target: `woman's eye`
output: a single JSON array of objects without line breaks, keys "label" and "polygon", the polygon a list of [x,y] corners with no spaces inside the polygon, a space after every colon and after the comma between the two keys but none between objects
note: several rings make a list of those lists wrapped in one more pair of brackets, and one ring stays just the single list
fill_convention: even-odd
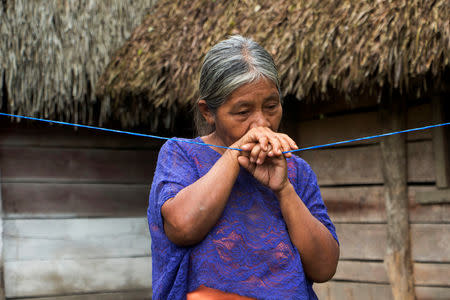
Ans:
[{"label": "woman's eye", "polygon": [[245,115],[249,113],[249,111],[240,111],[236,113],[239,115]]}]

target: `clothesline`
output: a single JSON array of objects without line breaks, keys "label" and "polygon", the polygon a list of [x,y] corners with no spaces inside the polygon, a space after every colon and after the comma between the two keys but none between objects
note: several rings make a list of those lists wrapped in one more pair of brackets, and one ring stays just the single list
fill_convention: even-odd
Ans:
[{"label": "clothesline", "polygon": [[[111,129],[93,126],[64,122],[24,116],[4,113],[0,113],[0,115],[31,120],[64,125],[90,129],[130,135],[150,138],[164,140],[176,140],[176,141],[213,147],[242,151],[242,149],[217,145],[210,144],[183,139],[165,137],[154,135],[133,132]],[[381,134],[346,140],[324,144],[307,147],[288,151],[284,151],[283,153],[290,153],[322,148],[327,147],[349,143],[359,141],[372,139],[384,137],[399,134],[422,130],[430,129],[432,128],[450,125],[450,121],[446,123],[442,123],[421,127],[398,131]]]}]

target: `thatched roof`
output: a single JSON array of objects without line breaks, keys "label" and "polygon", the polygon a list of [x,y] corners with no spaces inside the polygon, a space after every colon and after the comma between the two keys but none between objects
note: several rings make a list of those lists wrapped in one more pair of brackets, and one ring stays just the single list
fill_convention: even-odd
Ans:
[{"label": "thatched roof", "polygon": [[236,0],[225,1],[197,0],[160,0],[127,42],[117,51],[97,85],[97,93],[112,112],[119,112],[125,121],[155,120],[162,112],[170,124],[176,110],[191,105],[196,99],[198,74],[202,58],[211,46],[231,34],[237,33],[254,39],[272,53],[279,69],[284,95],[294,95],[297,99],[322,99],[328,97],[330,90],[349,96],[361,91],[377,93],[385,86],[416,96],[425,89],[425,76],[438,78],[449,65],[450,53],[450,5],[448,0],[425,1],[410,0],[388,1],[280,0],[276,1]]},{"label": "thatched roof", "polygon": [[0,110],[9,113],[84,123],[97,123],[100,118],[99,105],[94,93],[95,83],[109,61],[110,54],[120,46],[130,36],[133,29],[142,22],[142,18],[146,14],[154,1],[144,0],[127,1],[121,0],[100,1],[92,0],[67,1],[51,0],[9,0],[0,2]]}]

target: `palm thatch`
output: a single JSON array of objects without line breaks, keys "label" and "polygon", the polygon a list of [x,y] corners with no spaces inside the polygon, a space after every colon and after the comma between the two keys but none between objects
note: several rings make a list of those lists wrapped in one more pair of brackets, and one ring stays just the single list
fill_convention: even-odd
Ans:
[{"label": "palm thatch", "polygon": [[155,120],[162,112],[169,124],[177,109],[191,105],[196,99],[197,80],[202,57],[212,45],[232,34],[240,34],[254,39],[272,53],[279,69],[284,95],[294,95],[297,99],[323,99],[329,97],[330,89],[357,100],[354,95],[361,91],[377,94],[385,86],[413,95],[419,95],[426,87],[425,76],[438,78],[449,65],[450,53],[450,5],[448,0],[425,1],[413,0],[345,1],[323,0],[280,0],[276,1],[236,0],[225,1],[203,0],[160,0],[127,42],[119,49],[99,81],[97,87],[97,95],[103,99],[102,105],[106,106],[110,112],[120,113],[125,123]]},{"label": "palm thatch", "polygon": [[[130,36],[133,29],[141,23],[143,17],[155,1],[143,0],[130,1],[116,0],[107,1],[87,0],[71,1],[49,0],[9,0],[0,2],[0,98],[5,106],[1,110],[16,114],[86,123],[95,123],[99,120],[98,105],[94,92],[94,86],[109,61],[110,53],[115,50]],[[4,90],[7,95],[6,102],[4,98]]]}]

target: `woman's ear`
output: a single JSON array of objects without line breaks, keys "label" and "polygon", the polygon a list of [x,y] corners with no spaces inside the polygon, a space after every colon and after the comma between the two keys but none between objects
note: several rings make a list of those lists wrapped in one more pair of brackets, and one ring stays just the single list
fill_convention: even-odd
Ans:
[{"label": "woman's ear", "polygon": [[214,126],[215,122],[215,118],[213,113],[209,108],[205,100],[199,100],[198,103],[198,107],[201,114],[209,125],[212,126]]}]

